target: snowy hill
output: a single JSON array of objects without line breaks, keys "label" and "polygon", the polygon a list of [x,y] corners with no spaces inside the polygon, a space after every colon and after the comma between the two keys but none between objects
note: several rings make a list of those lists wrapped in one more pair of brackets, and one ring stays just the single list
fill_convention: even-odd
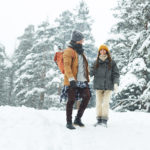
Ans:
[{"label": "snowy hill", "polygon": [[[82,120],[87,125],[83,128],[77,127],[77,129],[72,131],[65,127],[65,111],[55,110],[36,110],[31,108],[21,107],[20,108],[10,107],[0,107],[0,150],[84,150],[145,150],[149,150],[150,119],[149,113],[137,112],[128,112],[122,113],[114,112],[110,111],[110,119],[108,123],[108,128],[102,127],[94,127],[93,125],[95,122],[95,109],[87,109]],[[75,116],[76,111],[75,109],[74,114]]]}]

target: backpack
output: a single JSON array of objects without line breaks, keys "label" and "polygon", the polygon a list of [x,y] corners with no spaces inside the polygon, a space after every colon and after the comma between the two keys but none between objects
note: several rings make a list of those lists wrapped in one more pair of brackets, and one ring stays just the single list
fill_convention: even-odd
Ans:
[{"label": "backpack", "polygon": [[[54,60],[58,67],[62,74],[63,73],[64,75],[64,69],[63,56],[64,51],[59,51],[61,52],[56,52],[54,58]],[[73,57],[72,58],[76,57],[75,56],[74,52],[72,49],[73,53],[72,55]]]}]

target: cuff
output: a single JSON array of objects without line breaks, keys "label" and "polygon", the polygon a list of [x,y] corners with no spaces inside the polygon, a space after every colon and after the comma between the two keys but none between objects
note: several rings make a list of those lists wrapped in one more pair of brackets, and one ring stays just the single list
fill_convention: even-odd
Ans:
[{"label": "cuff", "polygon": [[70,77],[72,78],[69,78],[69,82],[75,80],[74,77]]}]

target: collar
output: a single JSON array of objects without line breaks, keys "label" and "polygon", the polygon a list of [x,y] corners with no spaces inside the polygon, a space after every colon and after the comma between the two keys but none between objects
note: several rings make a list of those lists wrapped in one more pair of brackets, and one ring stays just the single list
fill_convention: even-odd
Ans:
[{"label": "collar", "polygon": [[100,60],[105,61],[108,57],[108,55],[100,55],[99,58]]}]

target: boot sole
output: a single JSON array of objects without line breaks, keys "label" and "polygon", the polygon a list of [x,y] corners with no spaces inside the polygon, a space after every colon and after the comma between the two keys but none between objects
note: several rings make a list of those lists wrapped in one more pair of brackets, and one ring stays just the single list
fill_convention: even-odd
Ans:
[{"label": "boot sole", "polygon": [[95,124],[92,126],[96,127],[101,126],[102,127],[106,127],[107,129],[108,126],[104,124]]},{"label": "boot sole", "polygon": [[86,126],[81,126],[77,124],[74,124],[74,126],[84,127]]},{"label": "boot sole", "polygon": [[66,127],[66,128],[71,130],[75,130],[77,128],[70,128]]}]

